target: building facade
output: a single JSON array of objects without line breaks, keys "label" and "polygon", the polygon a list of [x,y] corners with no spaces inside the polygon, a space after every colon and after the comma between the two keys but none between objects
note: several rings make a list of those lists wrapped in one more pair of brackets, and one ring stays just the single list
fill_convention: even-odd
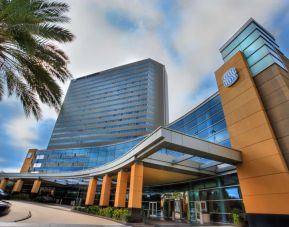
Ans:
[{"label": "building facade", "polygon": [[[242,151],[243,160],[242,164],[237,165],[237,172],[245,208],[249,222],[253,226],[286,226],[289,222],[289,206],[285,203],[289,198],[288,148],[289,139],[288,134],[288,114],[289,108],[288,101],[289,87],[288,60],[281,52],[273,36],[254,20],[250,19],[220,50],[225,62],[215,73],[231,143],[232,148]],[[228,74],[233,67],[237,73]],[[230,86],[225,86],[228,81]]]},{"label": "building facade", "polygon": [[[156,110],[146,112],[145,119],[132,118],[136,122],[159,122],[153,125],[149,124],[145,131],[123,131],[128,129],[117,120],[125,119],[128,113],[118,116],[119,110],[107,111],[106,107],[97,108],[110,102],[96,101],[96,107],[90,100],[90,95],[82,96],[85,91],[81,86],[94,86],[94,79],[98,86],[108,86],[99,82],[109,80],[106,76],[91,76],[72,82],[51,138],[47,151],[29,151],[23,167],[23,174],[3,173],[0,188],[4,188],[9,180],[17,180],[12,191],[19,192],[26,181],[35,179],[31,191],[38,192],[40,179],[44,184],[61,179],[83,179],[87,186],[87,190],[83,197],[87,206],[95,204],[102,206],[127,207],[132,215],[186,220],[202,223],[233,223],[236,217],[254,227],[279,226],[289,226],[289,174],[288,170],[289,162],[289,60],[282,54],[272,34],[251,18],[220,50],[224,63],[215,73],[218,91],[180,118],[170,124],[166,124],[167,115],[165,111],[167,107],[164,89],[158,94],[164,96],[147,99],[147,108]],[[84,113],[90,113],[90,105],[98,111],[105,111],[105,115],[114,121],[106,121],[108,127],[116,126],[116,130],[110,128],[97,131],[103,119],[95,115],[95,123]],[[156,78],[165,78],[164,67],[150,59],[128,65],[156,64],[162,69]],[[151,106],[150,101],[158,98],[160,105]],[[145,92],[150,80],[146,74]],[[160,121],[151,121],[158,116],[162,116]],[[160,83],[165,88],[166,80],[162,79]],[[134,92],[143,92],[141,85]],[[87,124],[97,128],[94,133]],[[73,115],[77,115],[83,122],[76,119]],[[112,95],[106,94],[110,99],[114,99]],[[117,74],[111,82],[118,78]],[[123,69],[128,66],[115,68]],[[139,129],[132,126],[132,130]]]},{"label": "building facade", "polygon": [[72,80],[67,92],[66,96],[46,150],[39,151],[30,171],[35,172],[75,171],[102,165],[115,159],[121,156],[142,140],[144,136],[150,133],[160,126],[166,125],[168,121],[167,78],[165,66],[151,59],[141,61],[99,72],[91,75]]},{"label": "building facade", "polygon": [[100,72],[76,79],[72,80],[48,145],[48,149],[54,149],[88,147],[93,147],[99,145],[105,145],[124,141],[137,138],[151,132],[161,125],[168,124],[167,79],[165,67],[159,63],[149,59],[122,66]]}]

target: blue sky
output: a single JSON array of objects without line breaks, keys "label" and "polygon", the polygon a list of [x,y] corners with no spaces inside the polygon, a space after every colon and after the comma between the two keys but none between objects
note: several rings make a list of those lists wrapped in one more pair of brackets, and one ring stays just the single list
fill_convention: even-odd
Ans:
[{"label": "blue sky", "polygon": [[[116,66],[146,58],[152,58],[164,64],[168,72],[170,117],[171,121],[188,111],[202,100],[217,90],[214,75],[214,71],[223,63],[218,50],[250,17],[254,18],[274,35],[282,51],[289,57],[289,2],[285,0],[218,0],[214,1],[194,0],[156,0],[152,1],[138,0],[105,0],[101,1],[89,0],[82,1],[70,0],[65,0],[71,8],[68,14],[71,18],[71,23],[67,26],[76,36],[76,41],[61,46],[70,58],[69,68],[75,78]],[[45,106],[43,119],[38,122],[32,118],[26,119],[21,106],[15,97],[5,98],[0,103],[0,132],[1,136],[0,145],[0,170],[11,171],[16,171],[20,168],[26,152],[30,148],[46,149],[57,115],[54,111]],[[62,86],[65,93],[68,83]]]}]

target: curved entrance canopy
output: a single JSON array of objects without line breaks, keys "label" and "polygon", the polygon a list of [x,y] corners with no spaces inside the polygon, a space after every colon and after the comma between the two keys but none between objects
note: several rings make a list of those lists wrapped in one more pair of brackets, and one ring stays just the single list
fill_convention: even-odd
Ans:
[{"label": "curved entrance canopy", "polygon": [[[241,154],[239,151],[216,144],[191,136],[167,128],[161,127],[152,133],[145,139],[124,155],[117,159],[105,165],[89,169],[79,171],[50,173],[0,173],[0,178],[19,179],[35,179],[39,178],[46,179],[52,178],[50,179],[68,178],[70,179],[102,176],[106,174],[116,174],[119,170],[129,168],[134,162],[143,162],[145,167],[163,170],[167,170],[171,172],[175,172],[197,176],[210,176],[215,175],[227,169],[232,165],[242,162]],[[172,152],[178,155],[171,155]]]}]

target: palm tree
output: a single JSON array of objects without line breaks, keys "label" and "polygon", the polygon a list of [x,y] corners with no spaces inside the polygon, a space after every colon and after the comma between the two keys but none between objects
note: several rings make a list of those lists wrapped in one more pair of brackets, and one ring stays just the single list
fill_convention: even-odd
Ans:
[{"label": "palm tree", "polygon": [[69,30],[61,27],[61,23],[68,23],[70,19],[63,14],[69,10],[68,4],[44,0],[0,0],[0,100],[6,93],[9,97],[14,94],[21,100],[26,116],[33,114],[38,120],[41,116],[40,102],[47,104],[59,111],[61,106],[61,102],[62,92],[58,82],[63,82],[72,77],[67,68],[68,58],[63,51],[58,48],[55,44],[69,42],[73,40],[74,36]]}]

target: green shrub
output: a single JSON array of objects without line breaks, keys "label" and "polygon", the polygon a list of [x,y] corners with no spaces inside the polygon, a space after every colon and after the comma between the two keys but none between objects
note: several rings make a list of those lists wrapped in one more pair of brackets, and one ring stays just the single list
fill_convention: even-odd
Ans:
[{"label": "green shrub", "polygon": [[93,205],[93,206],[88,207],[88,213],[90,213],[98,215],[99,213],[99,207],[97,205]]},{"label": "green shrub", "polygon": [[128,214],[128,210],[126,209],[114,209],[113,212],[112,217],[113,219],[127,221]]},{"label": "green shrub", "polygon": [[113,208],[111,207],[107,207],[105,208],[100,208],[99,211],[99,215],[107,217],[112,217],[113,212]]},{"label": "green shrub", "polygon": [[[101,208],[100,208],[96,205],[92,205],[94,206],[86,207],[77,206],[73,208],[74,210],[82,212],[89,213],[93,214],[107,217],[112,218],[116,220],[119,220],[128,221],[129,214],[127,209],[115,209],[111,207]],[[135,221],[136,218],[132,217],[129,218],[133,221],[131,222]],[[140,218],[136,219],[139,220],[139,219]]]}]

